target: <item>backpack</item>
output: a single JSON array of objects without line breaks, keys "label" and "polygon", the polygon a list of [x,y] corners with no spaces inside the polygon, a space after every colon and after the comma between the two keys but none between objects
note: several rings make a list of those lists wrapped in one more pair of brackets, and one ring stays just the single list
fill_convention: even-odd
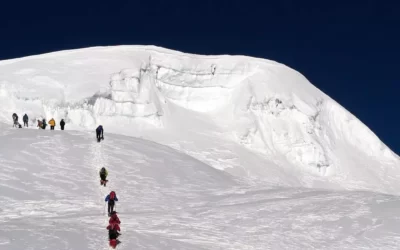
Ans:
[{"label": "backpack", "polygon": [[100,172],[101,174],[105,174],[106,173],[106,169],[103,167]]},{"label": "backpack", "polygon": [[113,200],[112,201],[114,200],[116,195],[114,191],[112,191],[109,196],[109,200]]}]

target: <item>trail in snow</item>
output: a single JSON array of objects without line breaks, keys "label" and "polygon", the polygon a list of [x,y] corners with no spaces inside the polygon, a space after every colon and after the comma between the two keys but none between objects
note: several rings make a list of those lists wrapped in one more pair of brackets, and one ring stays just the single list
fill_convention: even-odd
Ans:
[{"label": "trail in snow", "polygon": [[101,143],[93,142],[89,147],[89,153],[85,158],[85,163],[90,166],[93,170],[93,185],[97,184],[99,188],[99,195],[101,199],[98,199],[104,203],[104,198],[108,193],[110,182],[108,183],[108,187],[104,187],[99,185],[99,172],[102,167],[104,167],[109,171],[109,175],[108,178],[110,178],[110,172],[112,172],[112,168],[109,167],[113,165],[109,165],[107,154],[102,153],[102,148],[100,144]]},{"label": "trail in snow", "polygon": [[[97,183],[98,190],[99,202],[100,206],[103,210],[102,213],[99,209],[99,212],[106,218],[98,221],[99,228],[104,229],[104,238],[98,236],[97,232],[93,232],[93,236],[94,240],[89,240],[89,247],[92,249],[108,249],[107,245],[108,241],[108,231],[105,229],[108,224],[108,219],[105,207],[104,197],[107,195],[108,188],[99,185],[99,170],[104,167],[110,171],[108,162],[106,154],[103,154],[101,146],[97,141],[93,140],[93,141],[89,146],[89,152],[85,158],[85,164],[91,167],[93,174],[93,181],[89,183],[95,186]],[[90,133],[89,138],[90,140]]]}]

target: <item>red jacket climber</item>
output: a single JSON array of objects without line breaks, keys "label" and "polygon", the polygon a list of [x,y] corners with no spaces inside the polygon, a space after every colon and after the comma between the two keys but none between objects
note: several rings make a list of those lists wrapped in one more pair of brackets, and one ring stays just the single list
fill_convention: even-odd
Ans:
[{"label": "red jacket climber", "polygon": [[116,212],[114,210],[111,214],[111,216],[109,220],[109,224],[119,224],[121,223],[119,218],[118,217]]}]

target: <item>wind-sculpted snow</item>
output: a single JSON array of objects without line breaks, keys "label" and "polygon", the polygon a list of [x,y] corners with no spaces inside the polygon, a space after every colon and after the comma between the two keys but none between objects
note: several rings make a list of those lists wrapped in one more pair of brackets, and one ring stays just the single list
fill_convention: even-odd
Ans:
[{"label": "wind-sculpted snow", "polygon": [[12,113],[28,113],[33,124],[40,117],[60,119],[65,117],[68,129],[91,130],[101,123],[107,132],[141,137],[174,147],[216,168],[237,176],[244,176],[250,181],[264,181],[273,185],[362,189],[393,193],[399,193],[400,158],[388,148],[361,122],[333,100],[316,88],[301,74],[279,63],[267,60],[240,56],[204,56],[187,54],[155,47],[137,46],[121,46],[65,51],[0,62],[0,121],[10,122]]}]

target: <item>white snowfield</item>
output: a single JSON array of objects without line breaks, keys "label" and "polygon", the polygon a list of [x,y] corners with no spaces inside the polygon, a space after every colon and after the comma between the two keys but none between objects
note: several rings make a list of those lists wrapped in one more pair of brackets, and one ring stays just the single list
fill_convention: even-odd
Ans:
[{"label": "white snowfield", "polygon": [[[104,214],[104,196],[113,189],[120,200],[117,205],[122,223],[121,249],[397,249],[400,242],[399,216],[400,159],[354,116],[315,87],[301,74],[277,62],[241,56],[204,56],[187,54],[151,46],[93,47],[10,60],[0,61],[0,167],[2,206],[0,210],[0,249],[107,249],[107,218]],[[30,129],[11,128],[13,112],[18,113],[21,123],[24,112],[30,117]],[[56,131],[36,130],[36,120],[54,118],[57,123]],[[98,172],[104,165],[109,171],[109,184],[106,188],[99,185]],[[100,143],[95,142],[94,130],[100,123],[105,127],[105,140]],[[57,131],[59,120],[66,120],[66,131]]]}]

